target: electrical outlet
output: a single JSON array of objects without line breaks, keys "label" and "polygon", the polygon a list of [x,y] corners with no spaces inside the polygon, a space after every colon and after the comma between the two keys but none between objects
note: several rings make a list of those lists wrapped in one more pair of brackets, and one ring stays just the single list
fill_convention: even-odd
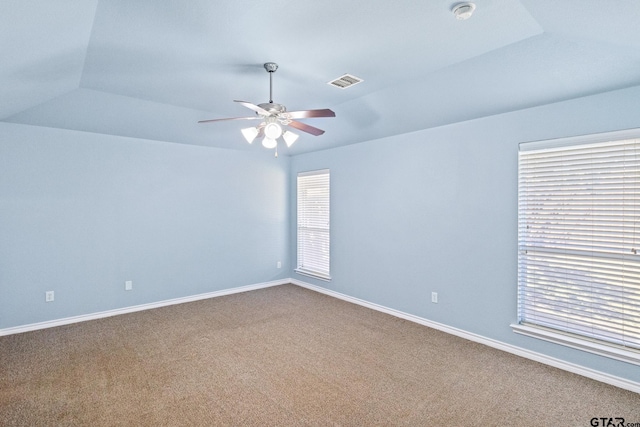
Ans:
[{"label": "electrical outlet", "polygon": [[132,282],[133,281],[127,280],[129,281],[125,281],[125,290],[128,291],[132,290],[133,285]]},{"label": "electrical outlet", "polygon": [[431,295],[431,302],[434,303],[438,303],[438,293],[436,292],[432,292]]},{"label": "electrical outlet", "polygon": [[278,261],[277,264],[277,268],[280,269],[282,267],[281,262],[282,261]]},{"label": "electrical outlet", "polygon": [[54,301],[54,291],[46,291],[45,294],[45,302],[50,302]]}]

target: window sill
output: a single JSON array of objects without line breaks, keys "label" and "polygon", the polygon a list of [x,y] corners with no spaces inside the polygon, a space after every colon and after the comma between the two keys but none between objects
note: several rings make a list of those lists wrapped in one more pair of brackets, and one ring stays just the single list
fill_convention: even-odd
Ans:
[{"label": "window sill", "polygon": [[527,336],[540,339],[573,348],[636,365],[640,365],[640,352],[613,344],[609,345],[596,341],[589,340],[588,338],[582,338],[542,327],[523,324],[511,324],[512,330],[516,333]]},{"label": "window sill", "polygon": [[331,276],[322,273],[301,269],[295,269],[294,271],[298,274],[310,277],[329,282],[330,280],[331,282]]}]

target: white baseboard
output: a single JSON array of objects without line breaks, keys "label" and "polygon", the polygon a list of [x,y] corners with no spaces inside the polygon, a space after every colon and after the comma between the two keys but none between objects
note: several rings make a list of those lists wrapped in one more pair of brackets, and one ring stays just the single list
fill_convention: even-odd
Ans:
[{"label": "white baseboard", "polygon": [[611,385],[640,394],[640,383],[632,381],[551,357],[542,354],[509,344],[426,319],[340,293],[296,279],[290,279],[290,283],[321,293],[378,311],[441,331],[522,357]]},{"label": "white baseboard", "polygon": [[127,307],[94,313],[41,322],[24,325],[2,329],[0,329],[0,336],[10,335],[20,333],[43,329],[108,317],[167,306],[195,301],[254,290],[291,283],[291,279],[284,279],[274,281],[266,282],[195,295],[156,302]]}]

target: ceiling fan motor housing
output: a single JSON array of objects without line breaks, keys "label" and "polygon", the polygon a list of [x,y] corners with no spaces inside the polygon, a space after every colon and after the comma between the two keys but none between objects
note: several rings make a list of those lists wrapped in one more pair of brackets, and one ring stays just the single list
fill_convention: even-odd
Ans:
[{"label": "ceiling fan motor housing", "polygon": [[283,105],[275,103],[263,103],[257,105],[271,114],[269,115],[275,115],[286,112],[286,107]]},{"label": "ceiling fan motor housing", "polygon": [[272,117],[278,120],[282,125],[287,125],[291,122],[291,118],[286,112],[286,108],[284,105],[275,103],[265,103],[257,105],[266,111],[270,114],[267,116],[263,115],[265,114],[255,113],[262,117],[266,119]]}]

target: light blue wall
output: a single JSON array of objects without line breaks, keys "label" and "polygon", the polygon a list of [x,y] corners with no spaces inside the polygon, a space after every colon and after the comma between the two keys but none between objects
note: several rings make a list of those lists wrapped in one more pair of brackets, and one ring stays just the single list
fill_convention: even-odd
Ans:
[{"label": "light blue wall", "polygon": [[[0,329],[285,278],[290,275],[336,291],[587,367],[640,382],[638,367],[514,334],[508,326],[516,320],[516,250],[517,146],[518,142],[640,127],[640,87],[600,95],[299,156],[274,159],[271,152],[250,153],[4,123],[0,123]],[[332,281],[328,283],[295,275],[295,178],[298,171],[331,168],[332,202]],[[56,302],[44,303],[44,291],[55,290]],[[124,292],[124,280],[134,280],[134,291]],[[439,292],[440,304],[430,304],[431,291]],[[276,261],[283,260],[283,269],[277,270]]]},{"label": "light blue wall", "polygon": [[[288,157],[273,158],[273,153],[251,153],[5,123],[0,123],[0,329],[264,282],[288,277]],[[55,290],[55,302],[45,303],[46,290]],[[124,292],[124,280],[133,280],[134,290]],[[276,269],[276,261],[282,261],[284,268]]]},{"label": "light blue wall", "polygon": [[[640,382],[640,369],[635,366],[515,334],[509,326],[516,321],[517,252],[517,149],[520,142],[640,127],[640,86],[629,89],[520,111],[293,157],[291,165],[291,265],[295,267],[296,174],[302,171],[329,168],[331,173],[331,282],[315,281],[291,271],[293,277],[348,295],[586,367]],[[431,291],[439,292],[439,304],[430,302]]]}]

